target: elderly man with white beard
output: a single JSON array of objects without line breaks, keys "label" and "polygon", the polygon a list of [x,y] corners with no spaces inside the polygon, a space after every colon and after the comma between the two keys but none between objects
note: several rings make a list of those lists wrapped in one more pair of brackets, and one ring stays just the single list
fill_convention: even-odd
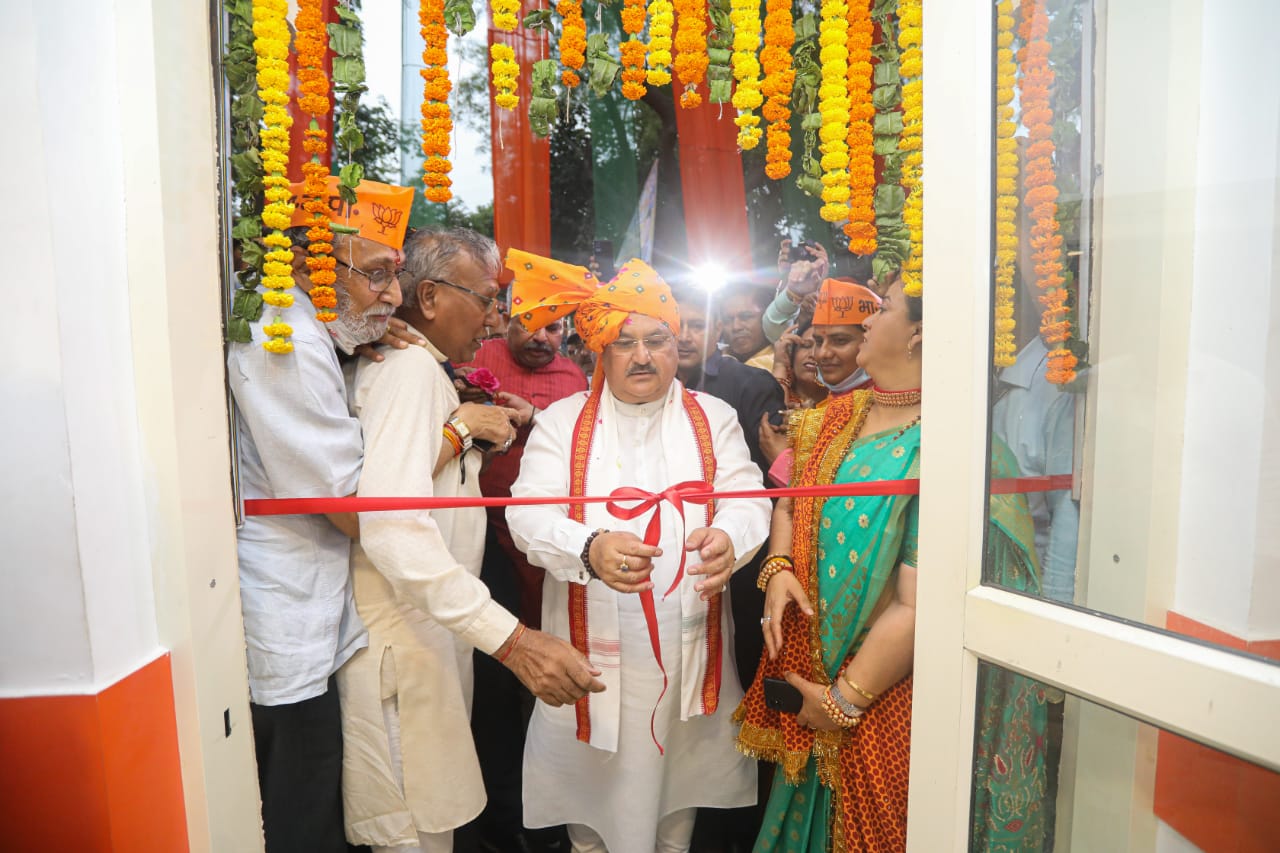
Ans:
[{"label": "elderly man with white beard", "polygon": [[[247,652],[251,706],[267,850],[345,851],[340,777],[343,748],[335,672],[368,642],[355,608],[350,580],[350,538],[358,532],[355,514],[250,516],[237,533],[239,572]],[[338,316],[327,325],[315,316],[333,303],[319,296],[308,274],[305,228],[294,229],[292,305],[268,307],[250,328],[252,340],[227,346],[227,379],[235,401],[241,490],[245,498],[330,497],[355,493],[364,453],[360,424],[350,413],[334,343],[347,351],[381,336],[401,297],[397,276],[405,227],[387,228],[370,216],[376,207],[384,221],[397,213],[406,222],[414,191],[364,181],[357,189],[359,204],[344,209],[332,184],[329,188],[337,225],[351,232],[333,238]],[[291,352],[267,352],[263,327],[278,319],[292,327]],[[302,225],[309,216],[298,205],[293,224]]]},{"label": "elderly man with white beard", "polygon": [[[540,700],[557,707],[604,688],[585,656],[565,641],[519,624],[517,617],[495,602],[479,577],[485,537],[485,510],[475,507],[360,514],[360,539],[353,551],[352,574],[358,611],[370,631],[370,646],[354,655],[338,674],[345,744],[343,789],[348,840],[381,851],[449,851],[453,830],[477,816],[485,804],[484,788],[470,728],[473,647],[505,664]],[[408,238],[401,284],[404,303],[396,315],[423,340],[423,345],[381,349],[382,360],[358,363],[350,401],[365,433],[365,456],[357,494],[374,497],[478,497],[482,456],[509,450],[516,436],[515,410],[460,401],[446,367],[472,359],[498,318],[501,264],[494,241],[466,229],[422,229]]]}]

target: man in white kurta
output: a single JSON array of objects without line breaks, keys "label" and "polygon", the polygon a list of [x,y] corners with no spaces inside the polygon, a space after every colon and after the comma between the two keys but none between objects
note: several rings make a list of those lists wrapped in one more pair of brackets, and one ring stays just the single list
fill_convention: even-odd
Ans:
[{"label": "man in white kurta", "polygon": [[[730,715],[742,694],[734,666],[731,613],[725,588],[732,571],[746,562],[768,534],[770,502],[759,498],[684,505],[681,515],[670,502],[660,502],[661,534],[655,549],[643,542],[651,513],[622,520],[601,503],[588,504],[578,513],[562,505],[514,506],[507,510],[512,536],[534,565],[544,567],[543,627],[585,649],[607,689],[569,707],[536,706],[527,740],[524,768],[524,813],[527,827],[567,824],[575,850],[632,853],[688,850],[696,807],[737,807],[755,802],[756,767],[735,750]],[[515,497],[580,494],[603,495],[623,486],[657,493],[681,482],[704,480],[720,491],[762,489],[760,469],[753,464],[734,411],[717,398],[688,393],[675,378],[678,312],[666,286],[649,267],[632,260],[612,282],[597,287],[574,268],[512,251],[507,264],[516,271],[512,317],[530,326],[573,305],[584,341],[601,355],[594,395],[581,392],[540,412],[512,492]],[[654,651],[641,597],[652,594],[662,669]],[[581,287],[576,300],[565,289],[567,280]]]},{"label": "man in white kurta", "polygon": [[[449,851],[452,830],[477,816],[486,798],[469,725],[473,648],[499,657],[537,696],[570,702],[582,695],[591,681],[584,658],[562,641],[519,626],[516,617],[492,600],[479,575],[485,536],[485,510],[465,508],[362,513],[352,563],[356,607],[369,630],[369,648],[356,654],[339,673],[345,747],[343,789],[348,840],[376,849]],[[399,315],[426,344],[402,349],[384,349],[382,362],[361,362],[356,371],[351,402],[365,435],[365,457],[357,494],[362,497],[477,497],[482,452],[470,442],[485,441],[501,450],[515,435],[511,409],[460,402],[444,362],[469,359],[493,322],[499,260],[494,243],[472,232],[427,230],[409,237],[401,283],[406,297]],[[558,664],[558,680],[533,677]],[[465,438],[465,448],[445,438],[447,429]]]}]

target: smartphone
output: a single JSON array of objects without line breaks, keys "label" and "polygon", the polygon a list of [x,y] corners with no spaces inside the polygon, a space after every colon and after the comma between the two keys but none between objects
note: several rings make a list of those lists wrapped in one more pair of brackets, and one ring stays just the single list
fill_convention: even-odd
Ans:
[{"label": "smartphone", "polygon": [[766,677],[762,680],[766,707],[785,713],[795,714],[799,712],[803,705],[803,696],[799,690],[783,679]]},{"label": "smartphone", "polygon": [[779,428],[785,425],[788,413],[786,409],[770,412],[768,415],[768,422],[773,426]]},{"label": "smartphone", "polygon": [[795,243],[790,247],[789,254],[789,260],[792,262],[813,260],[813,256],[810,254],[809,249],[818,246],[817,242],[812,240],[806,240],[799,243]]},{"label": "smartphone", "polygon": [[614,265],[614,248],[611,240],[594,240],[592,252],[600,272],[600,280],[606,282],[613,278],[616,273]]}]

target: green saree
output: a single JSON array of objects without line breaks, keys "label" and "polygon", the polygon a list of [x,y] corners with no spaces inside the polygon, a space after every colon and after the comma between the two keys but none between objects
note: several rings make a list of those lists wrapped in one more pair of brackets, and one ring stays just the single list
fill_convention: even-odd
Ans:
[{"label": "green saree", "polygon": [[[764,708],[760,678],[796,671],[812,681],[830,684],[864,642],[881,596],[889,594],[899,564],[916,565],[917,496],[873,496],[818,499],[807,513],[797,500],[792,544],[797,574],[815,603],[816,616],[810,623],[791,608],[784,617],[784,650],[777,660],[763,659],[761,670],[737,714],[743,722],[738,744],[744,752],[779,763],[756,849],[757,853],[817,851],[892,851],[905,849],[907,770],[909,759],[911,680],[909,675],[880,695],[854,730],[818,733],[795,725],[795,717]],[[1030,681],[1006,675],[986,677],[981,687],[979,757],[988,770],[977,775],[975,827],[982,826],[982,850],[1036,849],[1043,831],[1039,800],[1043,790],[1043,762],[1039,734],[1044,731],[1044,694]],[[919,477],[919,425],[861,437],[855,435],[869,400],[857,392],[847,400],[833,401],[826,416],[847,421],[837,432],[828,421],[792,484],[854,483]],[[1030,517],[1020,497],[993,497],[989,554],[1000,577],[1019,578],[1029,588],[1037,582]]]}]

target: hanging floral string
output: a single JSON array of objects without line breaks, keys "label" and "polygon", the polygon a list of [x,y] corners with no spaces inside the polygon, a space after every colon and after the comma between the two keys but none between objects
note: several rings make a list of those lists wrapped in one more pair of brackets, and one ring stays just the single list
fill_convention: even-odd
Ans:
[{"label": "hanging floral string", "polygon": [[705,0],[676,0],[676,18],[678,28],[676,32],[674,65],[676,77],[685,88],[679,100],[681,108],[693,108],[701,104],[702,99],[696,88],[703,80],[709,61],[705,36],[707,13]]},{"label": "hanging floral string", "polygon": [[873,122],[876,112],[872,100],[872,45],[874,30],[870,15],[870,0],[849,0],[847,22],[849,124],[846,139],[849,156],[849,198],[848,221],[843,230],[849,241],[849,252],[867,257],[875,253],[877,246],[876,216],[874,198],[876,188]]},{"label": "hanging floral string", "polygon": [[[517,91],[520,68],[515,59],[514,49],[510,45],[496,41],[490,46],[491,68],[491,83],[495,91],[494,104],[503,109],[514,110],[519,102]],[[518,24],[518,13],[520,9],[520,0],[490,0],[490,20],[495,29],[505,32],[513,32]]]},{"label": "hanging floral string", "polygon": [[448,31],[445,27],[444,0],[420,0],[419,21],[424,42],[422,57],[424,68],[419,71],[424,80],[423,103],[421,109],[422,151],[425,156],[423,168],[424,195],[428,201],[443,203],[452,199],[449,158],[453,125],[448,99],[452,87],[447,68],[447,47]]},{"label": "hanging floral string", "polygon": [[848,216],[849,183],[847,137],[849,118],[849,101],[847,83],[847,5],[841,0],[826,0],[822,6],[819,33],[821,80],[819,92],[819,109],[822,119],[822,126],[819,132],[823,189],[821,196],[824,203],[819,211],[822,219],[829,222],[840,222]]},{"label": "hanging floral string", "polygon": [[631,100],[638,100],[644,96],[647,90],[645,85],[646,75],[645,64],[648,47],[639,37],[644,31],[646,12],[645,0],[625,0],[621,16],[623,31],[632,36],[622,43],[620,50],[623,69],[621,73],[623,96]]},{"label": "hanging floral string", "polygon": [[738,83],[731,102],[738,112],[735,122],[739,129],[737,140],[740,149],[749,150],[757,146],[762,135],[760,127],[760,116],[755,112],[763,103],[760,60],[756,57],[760,46],[762,25],[758,0],[732,0],[730,17],[733,28],[733,75]]},{"label": "hanging floral string", "polygon": [[328,151],[328,132],[319,125],[317,119],[328,114],[330,107],[328,78],[323,63],[328,47],[328,35],[323,17],[321,0],[298,0],[298,11],[295,20],[295,49],[297,57],[298,105],[302,111],[312,116],[303,141],[304,151],[312,156],[302,165],[303,181],[302,205],[310,215],[308,222],[308,256],[306,261],[312,286],[308,295],[320,322],[332,322],[338,315],[331,310],[337,305],[336,292],[332,286],[336,280],[327,196],[326,178],[330,170],[319,158]]},{"label": "hanging floral string", "polygon": [[1017,180],[1019,170],[1013,104],[1016,69],[1012,47],[1015,23],[1013,16],[1012,0],[1001,0],[997,7],[996,116],[996,206],[995,225],[996,239],[994,283],[995,288],[994,343],[994,364],[998,367],[1011,367],[1016,361],[1014,302],[1015,291],[1013,285],[1018,243],[1016,219],[1018,208]]},{"label": "hanging floral string", "polygon": [[561,74],[561,80],[566,87],[574,88],[582,81],[577,71],[583,68],[585,60],[585,51],[587,46],[585,21],[580,0],[558,0],[556,10],[562,19],[562,28],[559,42],[560,62],[565,67]]},{"label": "hanging floral string", "polygon": [[762,109],[762,116],[768,123],[766,130],[766,152],[765,173],[771,180],[778,180],[790,175],[791,146],[790,105],[795,75],[792,66],[791,48],[795,39],[790,0],[767,0],[764,27],[764,45],[760,57],[763,72],[762,95],[766,99]]},{"label": "hanging floral string", "polygon": [[498,107],[513,111],[520,102],[516,93],[518,85],[519,65],[515,60],[514,48],[506,44],[495,42],[490,48],[490,55],[492,60],[491,73],[492,84],[496,93],[494,101]]},{"label": "hanging floral string", "polygon": [[670,0],[651,0],[648,8],[650,41],[647,48],[648,66],[646,81],[649,86],[662,86],[671,83],[670,67],[672,62],[672,34],[674,23],[674,8]]},{"label": "hanging floral string", "polygon": [[520,8],[520,0],[490,0],[490,21],[495,28],[505,32],[514,32],[519,22],[518,15]]},{"label": "hanging floral string", "polygon": [[[293,295],[288,292],[293,286],[291,240],[282,232],[290,226],[293,212],[289,179],[286,175],[292,119],[287,110],[289,86],[287,0],[253,0],[253,14],[259,95],[264,105],[263,121],[264,127],[260,134],[265,204],[262,213],[263,224],[272,231],[263,238],[268,249],[263,260],[264,302],[279,310],[293,305]],[[290,339],[292,329],[277,312],[274,322],[263,326],[264,333],[270,337],[262,344],[267,351],[278,354],[289,353],[294,349]]]},{"label": "hanging floral string", "polygon": [[1067,295],[1061,257],[1063,239],[1059,231],[1056,200],[1058,195],[1053,157],[1053,113],[1050,103],[1050,92],[1054,84],[1054,73],[1049,64],[1048,17],[1042,0],[1023,0],[1021,5],[1022,19],[1019,31],[1024,43],[1019,53],[1022,67],[1021,96],[1022,122],[1029,130],[1024,202],[1031,214],[1031,241],[1036,283],[1042,292],[1040,299],[1044,307],[1040,330],[1041,336],[1050,348],[1046,377],[1053,384],[1066,384],[1075,379],[1076,356],[1062,345],[1070,338],[1071,328],[1066,304]]},{"label": "hanging floral string", "polygon": [[910,233],[910,249],[902,268],[905,294],[912,296],[922,296],[923,246],[923,199],[922,166],[923,95],[921,75],[923,70],[922,43],[922,0],[901,0],[899,11],[900,24],[899,45],[902,50],[899,73],[906,82],[903,87],[903,128],[899,144],[900,150],[904,152],[902,185],[906,195],[902,220]]}]

